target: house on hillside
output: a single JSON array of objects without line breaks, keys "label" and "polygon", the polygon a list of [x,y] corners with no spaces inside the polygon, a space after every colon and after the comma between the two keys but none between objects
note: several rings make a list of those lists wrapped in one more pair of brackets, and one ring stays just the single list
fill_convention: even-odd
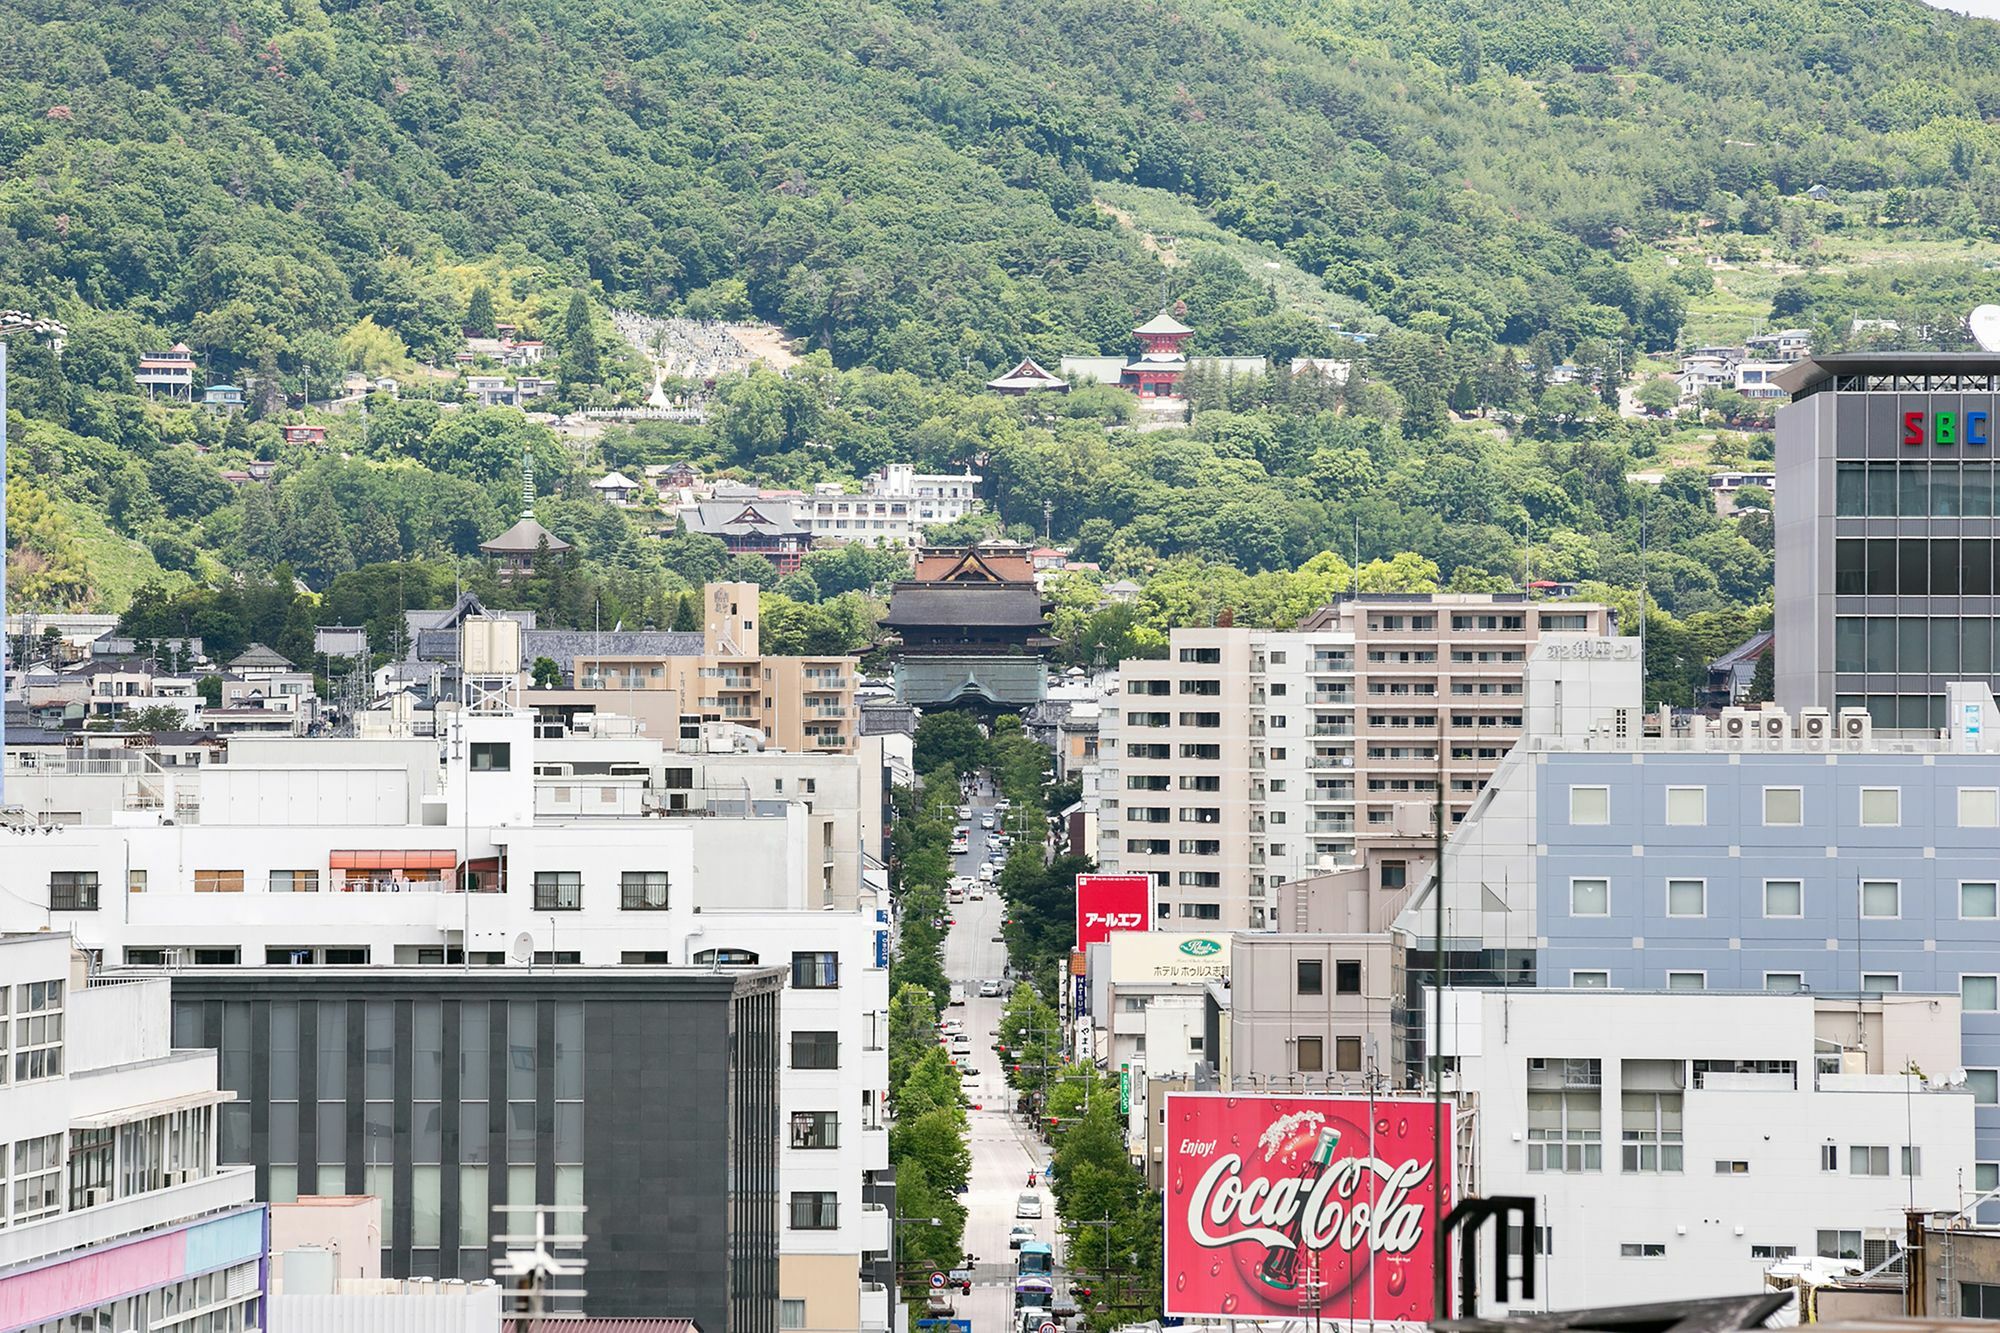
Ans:
[{"label": "house on hillside", "polygon": [[135,381],[150,400],[162,396],[183,402],[192,402],[195,363],[192,351],[184,343],[177,343],[168,351],[141,355]]},{"label": "house on hillside", "polygon": [[233,414],[244,410],[246,403],[246,394],[244,388],[228,384],[209,385],[203,390],[202,404],[207,411],[218,414]]},{"label": "house on hillside", "polygon": [[466,392],[480,407],[519,406],[519,394],[517,388],[503,376],[493,375],[468,375],[466,379]]},{"label": "house on hillside", "polygon": [[293,445],[320,446],[326,442],[327,428],[321,425],[291,424],[281,426],[281,434],[285,443]]},{"label": "house on hillside", "polygon": [[620,506],[630,505],[639,489],[638,483],[615,470],[591,483],[592,489],[599,499]]}]

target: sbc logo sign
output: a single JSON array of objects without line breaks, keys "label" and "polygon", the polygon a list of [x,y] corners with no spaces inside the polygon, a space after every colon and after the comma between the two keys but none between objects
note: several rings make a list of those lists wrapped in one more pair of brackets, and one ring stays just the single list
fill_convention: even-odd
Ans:
[{"label": "sbc logo sign", "polygon": [[1958,413],[1945,411],[1931,414],[1927,429],[1924,412],[1908,411],[1903,414],[1903,445],[1911,447],[1920,447],[1928,443],[1937,446],[1984,446],[1989,444],[1987,411],[1980,410],[1964,412],[1962,419]]}]

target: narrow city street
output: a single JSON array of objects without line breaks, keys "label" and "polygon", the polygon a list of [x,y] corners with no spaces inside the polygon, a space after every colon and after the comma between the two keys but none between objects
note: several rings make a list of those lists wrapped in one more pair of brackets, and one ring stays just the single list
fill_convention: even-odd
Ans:
[{"label": "narrow city street", "polygon": [[[955,1297],[959,1319],[970,1319],[974,1333],[999,1333],[1018,1328],[1012,1302],[1015,1254],[1008,1246],[1009,1231],[1017,1224],[1016,1207],[1032,1169],[1043,1214],[1040,1219],[1019,1219],[1061,1254],[1053,1200],[1043,1180],[1047,1149],[1020,1118],[1010,1113],[1012,1098],[1000,1057],[992,1050],[1010,983],[1003,983],[1000,998],[982,998],[978,992],[982,981],[1000,981],[1006,962],[1006,946],[998,939],[1006,907],[996,887],[979,885],[983,898],[951,905],[952,925],[945,946],[945,968],[952,981],[965,987],[965,1004],[948,1009],[948,1015],[964,1020],[973,1053],[971,1064],[979,1072],[964,1082],[973,1106],[968,1115],[972,1160],[965,1245],[977,1258],[972,1295]],[[968,852],[954,859],[954,874],[974,877],[985,859],[992,834],[980,827],[981,816],[991,812],[991,792],[973,797],[970,828]]]}]

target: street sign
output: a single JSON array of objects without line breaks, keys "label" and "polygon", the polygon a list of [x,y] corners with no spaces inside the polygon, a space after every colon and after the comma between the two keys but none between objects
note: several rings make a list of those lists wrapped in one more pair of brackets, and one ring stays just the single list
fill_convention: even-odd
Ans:
[{"label": "street sign", "polygon": [[963,1319],[942,1319],[926,1318],[917,1320],[916,1328],[921,1329],[936,1329],[949,1330],[953,1333],[971,1333],[971,1321]]},{"label": "street sign", "polygon": [[1054,1322],[1045,1320],[1038,1327],[1037,1333],[1057,1333],[1057,1327]]},{"label": "street sign", "polygon": [[942,1290],[946,1285],[947,1280],[944,1273],[935,1271],[930,1274],[929,1283],[930,1287],[935,1290]]}]

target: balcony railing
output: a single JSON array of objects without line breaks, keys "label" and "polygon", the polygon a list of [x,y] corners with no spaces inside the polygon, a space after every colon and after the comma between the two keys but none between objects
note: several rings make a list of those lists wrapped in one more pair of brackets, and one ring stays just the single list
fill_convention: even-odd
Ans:
[{"label": "balcony railing", "polygon": [[0,1272],[41,1259],[91,1247],[125,1236],[132,1236],[253,1202],[255,1175],[253,1167],[223,1167],[218,1173],[94,1206],[0,1229]]},{"label": "balcony railing", "polygon": [[1351,737],[1354,733],[1354,728],[1349,724],[1323,724],[1313,724],[1308,729],[1308,735],[1315,737]]},{"label": "balcony railing", "polygon": [[1334,756],[1314,755],[1307,757],[1306,766],[1309,770],[1341,768],[1353,768],[1353,759],[1348,756]]}]

